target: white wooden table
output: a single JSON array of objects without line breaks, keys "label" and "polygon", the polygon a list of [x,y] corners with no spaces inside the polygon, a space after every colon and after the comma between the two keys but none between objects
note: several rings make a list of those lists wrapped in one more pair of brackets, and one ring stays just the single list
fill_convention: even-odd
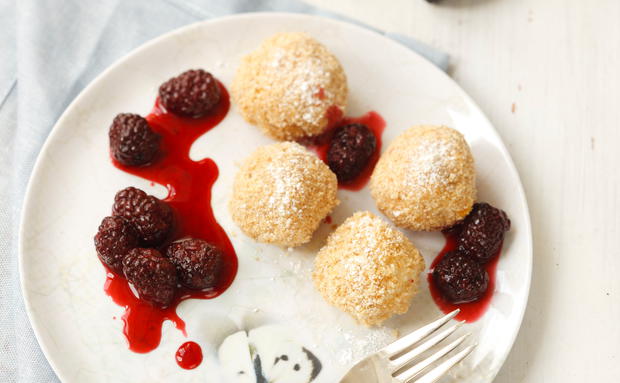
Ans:
[{"label": "white wooden table", "polygon": [[356,18],[381,29],[408,34],[449,53],[452,58],[451,75],[478,103],[502,136],[519,170],[528,198],[534,233],[534,271],[529,303],[519,336],[495,383],[583,382],[620,383],[620,227],[620,20],[620,0],[444,0],[438,5],[431,5],[422,0],[308,0],[312,4]]}]

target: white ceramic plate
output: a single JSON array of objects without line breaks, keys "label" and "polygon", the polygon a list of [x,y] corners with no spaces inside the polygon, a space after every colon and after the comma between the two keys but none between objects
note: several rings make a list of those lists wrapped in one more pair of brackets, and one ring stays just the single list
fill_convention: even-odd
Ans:
[{"label": "white ceramic plate", "polygon": [[[149,113],[161,82],[187,69],[201,67],[211,71],[228,86],[241,57],[267,37],[279,31],[305,31],[326,45],[340,59],[348,76],[350,94],[348,116],[358,116],[370,110],[378,111],[388,122],[383,141],[387,144],[405,128],[419,123],[446,124],[465,134],[476,160],[479,198],[507,210],[513,227],[507,237],[497,271],[496,291],[489,309],[482,319],[459,330],[474,333],[470,341],[479,343],[476,351],[453,373],[460,382],[490,382],[499,370],[516,336],[527,301],[532,263],[531,233],[527,205],[518,174],[500,138],[476,105],[449,77],[414,52],[378,34],[350,24],[309,16],[285,14],[248,14],[195,24],[165,35],[132,52],[103,73],[79,95],[58,121],[40,154],[27,192],[20,237],[20,262],[22,286],[30,319],[43,351],[60,378],[66,382],[131,382],[170,381],[215,382],[224,381],[216,350],[224,338],[236,331],[274,323],[290,328],[298,342],[317,354],[324,366],[315,382],[333,383],[357,359],[392,341],[397,329],[401,334],[441,314],[430,297],[426,281],[422,281],[422,292],[414,299],[409,313],[390,319],[383,328],[369,329],[356,325],[352,319],[325,303],[314,290],[310,278],[313,254],[322,244],[331,227],[323,225],[310,244],[292,252],[275,246],[260,245],[243,235],[232,222],[225,206],[239,159],[255,148],[272,141],[242,120],[233,106],[224,121],[194,144],[191,154],[194,159],[209,157],[217,162],[221,174],[213,190],[213,207],[217,219],[231,237],[240,261],[238,276],[230,289],[216,300],[186,300],[177,310],[186,323],[190,339],[200,343],[206,358],[196,370],[181,370],[174,361],[175,349],[187,339],[168,322],[164,324],[161,346],[146,355],[129,351],[122,333],[121,310],[103,291],[104,271],[94,252],[92,238],[102,217],[108,215],[115,192],[131,184],[163,198],[166,190],[113,168],[108,156],[107,129],[114,116],[120,112]],[[338,191],[343,202],[331,216],[337,224],[357,210],[377,211],[367,189],[357,192]],[[407,233],[430,263],[444,243],[440,233]]]}]

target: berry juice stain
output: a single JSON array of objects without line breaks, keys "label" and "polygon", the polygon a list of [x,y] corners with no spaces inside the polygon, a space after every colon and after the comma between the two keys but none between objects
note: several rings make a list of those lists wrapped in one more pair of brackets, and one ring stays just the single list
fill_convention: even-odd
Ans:
[{"label": "berry juice stain", "polygon": [[197,343],[190,341],[181,345],[177,351],[175,355],[176,362],[181,368],[189,370],[193,369],[199,366],[203,360],[203,356],[201,348]]},{"label": "berry juice stain", "polygon": [[327,110],[328,123],[328,127],[324,133],[307,141],[301,142],[315,151],[321,160],[327,164],[327,154],[335,129],[341,126],[356,123],[367,126],[374,135],[376,142],[376,149],[361,173],[353,180],[346,182],[339,182],[339,188],[354,191],[360,191],[368,182],[376,164],[380,156],[382,144],[382,135],[386,125],[385,121],[376,111],[371,111],[360,117],[343,117],[341,109],[333,107]]},{"label": "berry juice stain", "polygon": [[151,351],[159,345],[161,338],[161,328],[164,321],[169,320],[173,322],[176,328],[185,334],[185,322],[176,314],[177,298],[167,309],[160,309],[136,297],[125,278],[107,270],[107,276],[104,288],[105,292],[110,296],[117,305],[125,307],[125,311],[121,318],[123,322],[123,332],[129,344],[129,348],[136,353],[146,353]]},{"label": "berry juice stain", "polygon": [[496,269],[502,247],[501,244],[496,255],[483,266],[489,276],[488,287],[484,296],[477,301],[465,303],[455,304],[449,302],[444,298],[434,282],[432,272],[435,267],[448,252],[456,249],[456,236],[449,234],[444,234],[446,239],[446,243],[444,247],[433,261],[430,268],[427,278],[431,295],[434,301],[441,311],[447,314],[458,308],[461,310],[455,319],[471,323],[476,321],[485,313],[489,306],[495,289]]},{"label": "berry juice stain", "polygon": [[217,285],[212,288],[204,290],[192,290],[178,287],[173,303],[166,309],[161,309],[137,298],[131,289],[126,279],[108,270],[104,290],[119,306],[125,307],[125,312],[122,317],[124,328],[123,332],[133,352],[145,353],[157,348],[161,339],[161,328],[164,321],[169,320],[185,335],[185,322],[175,313],[179,303],[187,299],[212,299],[223,293],[232,283],[236,275],[238,264],[236,254],[229,238],[214,217],[211,205],[211,189],[218,176],[218,168],[214,161],[208,158],[197,161],[191,160],[189,154],[191,147],[195,140],[219,124],[227,114],[230,104],[228,92],[220,82],[221,96],[220,102],[207,116],[196,119],[179,117],[166,111],[157,100],[153,110],[146,118],[153,130],[162,135],[160,156],[152,164],[141,167],[127,167],[113,160],[114,165],[121,170],[166,187],[169,195],[164,199],[174,208],[176,225],[173,240],[189,236],[205,240],[221,249],[224,255],[223,266]]}]

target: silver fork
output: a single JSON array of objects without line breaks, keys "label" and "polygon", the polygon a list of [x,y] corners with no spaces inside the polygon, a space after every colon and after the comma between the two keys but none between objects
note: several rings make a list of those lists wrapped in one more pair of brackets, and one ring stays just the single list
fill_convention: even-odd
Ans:
[{"label": "silver fork", "polygon": [[339,383],[433,383],[443,376],[448,370],[460,362],[474,349],[475,345],[469,345],[430,369],[429,367],[459,346],[470,334],[466,334],[452,341],[425,358],[418,361],[420,355],[437,345],[453,333],[461,324],[460,322],[446,328],[442,328],[459,313],[458,309],[399,339],[375,353],[362,360],[352,367]]}]

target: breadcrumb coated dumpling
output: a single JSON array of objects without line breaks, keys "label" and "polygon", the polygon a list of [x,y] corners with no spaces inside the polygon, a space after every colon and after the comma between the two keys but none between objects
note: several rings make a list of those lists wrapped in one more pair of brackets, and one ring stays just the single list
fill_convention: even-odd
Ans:
[{"label": "breadcrumb coated dumpling", "polygon": [[397,225],[405,228],[422,231],[439,230],[450,226],[467,216],[473,206],[476,195],[474,161],[468,145],[461,133],[445,126],[416,126],[405,131],[393,141],[379,160],[372,175],[370,184],[371,194],[380,210]]},{"label": "breadcrumb coated dumpling", "polygon": [[378,217],[368,212],[358,212],[349,218],[330,235],[325,246],[320,250],[316,257],[313,278],[316,288],[328,302],[352,316],[359,322],[365,325],[378,325],[395,314],[402,314],[408,311],[411,300],[418,290],[420,275],[425,267],[424,259],[406,236]]},{"label": "breadcrumb coated dumpling", "polygon": [[260,242],[292,247],[308,242],[321,222],[338,203],[336,196],[337,190],[337,180],[335,174],[319,159],[300,145],[292,142],[283,142],[259,148],[244,161],[236,175],[229,207],[233,220],[246,234]]},{"label": "breadcrumb coated dumpling", "polygon": [[266,40],[254,51],[242,59],[231,88],[233,98],[243,117],[249,122],[258,126],[271,137],[281,140],[297,140],[301,138],[321,134],[328,126],[328,111],[332,106],[344,111],[346,105],[348,91],[345,73],[337,58],[320,43],[304,33],[279,33]]}]

